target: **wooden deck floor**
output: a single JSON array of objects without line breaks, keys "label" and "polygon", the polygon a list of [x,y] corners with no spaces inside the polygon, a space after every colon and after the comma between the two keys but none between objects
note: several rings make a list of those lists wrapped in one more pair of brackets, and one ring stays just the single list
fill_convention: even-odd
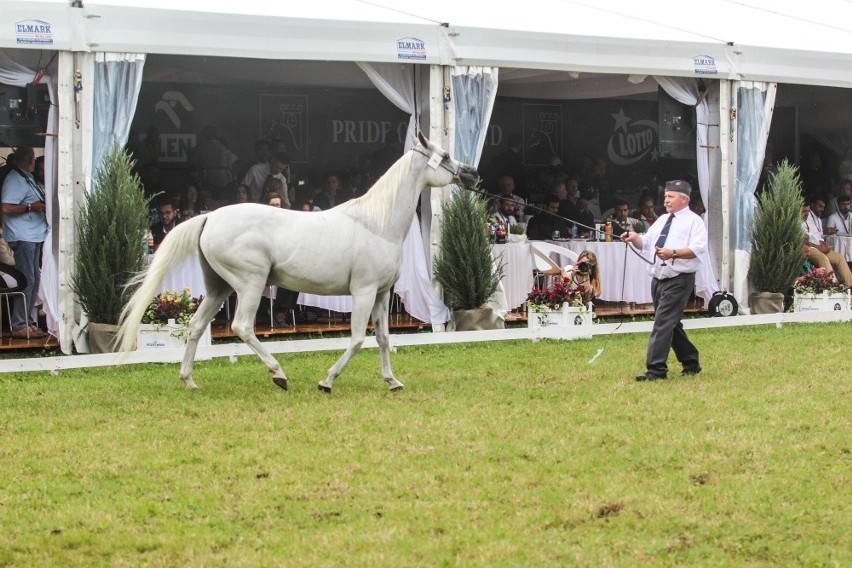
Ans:
[{"label": "wooden deck floor", "polygon": [[[348,333],[350,329],[349,319],[345,315],[332,312],[320,316],[314,321],[298,323],[294,326],[271,326],[268,318],[259,317],[256,326],[256,334],[260,339],[296,337],[303,338],[320,336],[331,333]],[[52,337],[45,339],[16,339],[11,337],[7,329],[3,329],[0,345],[0,353],[5,357],[13,356],[14,351],[31,352],[44,351],[55,355],[59,350],[58,341]],[[598,318],[641,317],[654,315],[652,304],[601,303],[594,306]],[[415,319],[404,313],[390,315],[391,333],[414,333],[432,330],[430,325]],[[211,330],[213,339],[219,341],[239,341],[223,318],[214,320]],[[523,311],[510,312],[507,318],[507,325],[512,326],[526,325],[526,315]],[[690,303],[687,309],[688,313],[704,312],[700,301]]]}]

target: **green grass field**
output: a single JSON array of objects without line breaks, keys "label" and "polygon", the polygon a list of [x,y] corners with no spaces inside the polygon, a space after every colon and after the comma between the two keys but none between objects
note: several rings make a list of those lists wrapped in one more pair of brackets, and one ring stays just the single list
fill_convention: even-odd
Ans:
[{"label": "green grass field", "polygon": [[[643,369],[645,333],[571,342],[502,342],[400,349],[393,357],[394,369],[407,390],[390,394],[379,377],[376,350],[362,351],[338,381],[331,397],[317,391],[316,384],[340,353],[318,353],[280,357],[291,383],[289,393],[275,387],[256,357],[202,362],[196,365],[197,392],[184,389],[174,365],[148,365],[42,374],[0,374],[0,566],[616,566],[653,565],[852,566],[850,481],[852,469],[852,378],[848,371],[850,324],[816,324],[692,331],[705,371],[697,377],[638,384],[632,377]],[[606,350],[593,366],[586,361],[603,345]]]}]

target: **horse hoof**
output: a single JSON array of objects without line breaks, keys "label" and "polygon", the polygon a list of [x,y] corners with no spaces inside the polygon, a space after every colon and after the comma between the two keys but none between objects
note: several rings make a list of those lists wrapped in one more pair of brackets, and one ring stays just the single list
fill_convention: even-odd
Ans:
[{"label": "horse hoof", "polygon": [[322,392],[326,393],[327,394],[331,394],[332,390],[331,388],[322,384],[318,384],[318,389]]},{"label": "horse hoof", "polygon": [[191,390],[195,389],[199,389],[196,383],[191,379],[189,380],[184,382],[186,388]]},{"label": "horse hoof", "polygon": [[390,389],[391,392],[398,392],[403,390],[404,389],[404,385],[403,384],[399,384],[395,386],[392,386]]},{"label": "horse hoof", "polygon": [[288,382],[286,378],[278,377],[273,377],[272,380],[274,384],[278,386],[285,391],[288,390]]}]

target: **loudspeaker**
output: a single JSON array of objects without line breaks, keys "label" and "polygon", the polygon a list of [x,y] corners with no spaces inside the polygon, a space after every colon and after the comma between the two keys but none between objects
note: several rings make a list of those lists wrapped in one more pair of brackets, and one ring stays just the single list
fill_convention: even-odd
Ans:
[{"label": "loudspeaker", "polygon": [[695,159],[696,154],[695,129],[695,108],[680,103],[666,93],[663,89],[658,88],[658,117],[659,145],[660,157],[675,159]]},{"label": "loudspeaker", "polygon": [[50,101],[47,86],[43,84],[35,85],[30,84],[25,87],[19,87],[7,85],[0,85],[0,147],[17,147],[21,146],[44,147],[45,143],[45,136],[36,134],[46,132]]}]

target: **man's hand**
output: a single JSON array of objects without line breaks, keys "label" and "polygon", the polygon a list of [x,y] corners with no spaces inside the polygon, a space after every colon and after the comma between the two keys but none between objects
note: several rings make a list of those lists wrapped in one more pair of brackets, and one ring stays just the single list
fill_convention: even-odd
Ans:
[{"label": "man's hand", "polygon": [[821,253],[826,254],[830,252],[832,248],[823,242],[820,243],[820,244],[815,247],[821,252]]},{"label": "man's hand", "polygon": [[627,231],[623,233],[619,237],[623,242],[632,244],[636,248],[642,248],[642,241],[638,234],[632,231]]},{"label": "man's hand", "polygon": [[30,204],[31,210],[32,211],[43,213],[46,211],[46,205],[44,201],[37,201]]}]

